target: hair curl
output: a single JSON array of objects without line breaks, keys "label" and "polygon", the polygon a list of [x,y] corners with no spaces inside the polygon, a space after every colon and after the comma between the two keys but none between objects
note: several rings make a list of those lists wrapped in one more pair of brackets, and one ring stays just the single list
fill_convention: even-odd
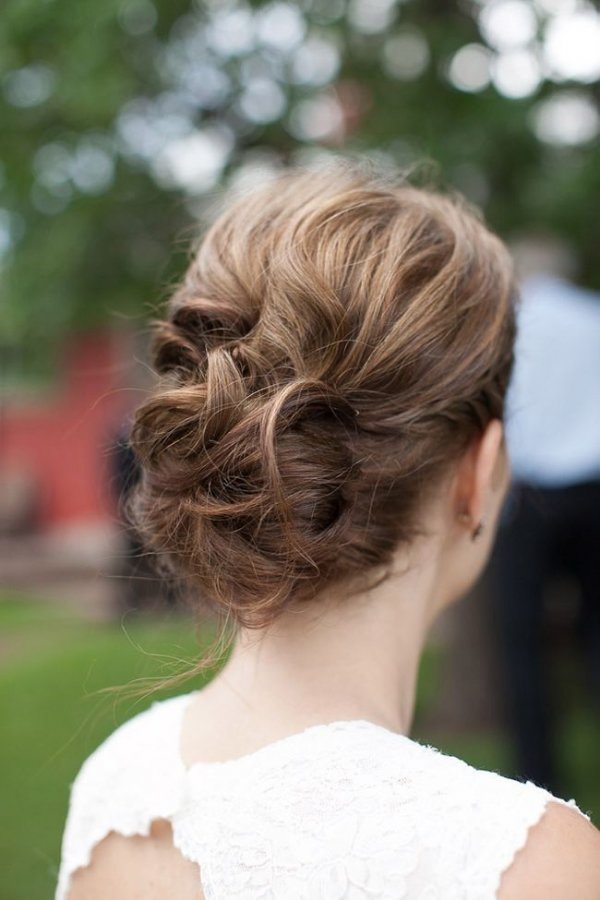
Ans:
[{"label": "hair curl", "polygon": [[515,319],[512,265],[506,249],[463,201],[370,173],[354,165],[336,164],[319,173],[291,170],[231,205],[211,226],[169,304],[166,319],[155,324],[154,359],[161,383],[136,413],[131,440],[143,474],[130,502],[132,517],[150,545],[173,571],[185,575],[208,606],[250,629],[266,626],[286,608],[312,599],[324,588],[388,565],[396,548],[420,534],[419,511],[426,495],[492,417],[503,418],[505,394],[512,369]]}]

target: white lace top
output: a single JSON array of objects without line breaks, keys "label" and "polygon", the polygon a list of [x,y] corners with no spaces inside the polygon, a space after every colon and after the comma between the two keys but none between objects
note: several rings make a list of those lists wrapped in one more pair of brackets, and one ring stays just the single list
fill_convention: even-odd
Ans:
[{"label": "white lace top", "polygon": [[578,809],[574,801],[560,800],[540,787],[476,769],[462,761],[369,721],[353,720],[313,726],[233,761],[195,764],[185,769],[179,749],[182,718],[194,692],[155,704],[117,729],[84,763],[72,787],[56,900],[67,899],[71,874],[89,863],[94,846],[112,831],[125,836],[147,835],[154,819],[167,819],[171,823],[174,844],[186,858],[200,864],[205,900],[445,900],[491,900],[496,897],[501,875],[526,840],[529,827],[539,820],[549,799]]}]

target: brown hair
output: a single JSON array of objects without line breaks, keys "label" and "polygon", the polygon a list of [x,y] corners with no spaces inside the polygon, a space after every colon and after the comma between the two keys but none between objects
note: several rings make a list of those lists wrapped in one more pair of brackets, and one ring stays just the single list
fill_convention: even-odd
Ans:
[{"label": "brown hair", "polygon": [[512,368],[515,325],[512,265],[506,249],[464,202],[346,163],[337,163],[320,172],[291,170],[230,206],[210,228],[169,304],[166,319],[156,324],[154,362],[162,381],[137,412],[131,438],[143,474],[130,506],[135,520],[151,546],[173,570],[187,577],[205,603],[245,627],[264,627],[290,606],[309,601],[328,586],[386,567],[398,545],[420,534],[419,512],[424,499],[492,417],[503,418],[505,394]]}]

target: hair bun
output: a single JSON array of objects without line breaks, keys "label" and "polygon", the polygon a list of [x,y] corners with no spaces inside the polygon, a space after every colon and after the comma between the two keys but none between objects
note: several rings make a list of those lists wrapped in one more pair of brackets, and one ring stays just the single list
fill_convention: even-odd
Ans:
[{"label": "hair bun", "polygon": [[[348,431],[356,428],[354,409],[348,401],[334,390],[318,380],[298,379],[281,388],[266,407],[262,418],[260,443],[265,453],[264,461],[269,490],[276,499],[277,515],[285,518],[291,533],[295,530],[301,535],[317,534],[333,527],[348,504],[342,490],[354,468],[354,460],[347,439]],[[304,551],[310,555],[308,546]]]},{"label": "hair bun", "polygon": [[291,171],[230,207],[212,226],[192,262],[184,283],[170,301],[166,321],[158,323],[154,346],[156,368],[166,377],[137,413],[131,439],[143,473],[132,499],[131,511],[148,543],[216,609],[249,628],[269,624],[285,607],[305,601],[334,584],[349,590],[392,564],[397,548],[423,533],[422,505],[493,416],[502,418],[516,332],[512,265],[505,247],[461,201],[339,165],[320,173]]},{"label": "hair bun", "polygon": [[187,289],[176,294],[171,303],[167,320],[155,323],[153,354],[156,370],[163,375],[174,370],[197,374],[197,370],[205,365],[207,354],[209,350],[244,337],[254,325],[254,321],[249,315],[222,301],[217,301],[203,296],[199,297],[189,296]]},{"label": "hair bun", "polygon": [[[352,518],[352,481],[357,471],[349,439],[357,424],[352,405],[335,391],[317,380],[298,379],[265,396],[241,396],[242,377],[237,375],[237,399],[224,402],[224,394],[236,381],[233,372],[222,368],[218,409],[212,406],[206,384],[176,388],[156,399],[137,416],[132,438],[141,455],[144,484],[131,503],[134,516],[148,534],[158,537],[155,548],[168,549],[167,560],[173,568],[207,584],[218,570],[223,577],[220,599],[247,627],[255,626],[288,602],[292,586],[301,585],[305,594],[337,565],[340,544]],[[257,610],[254,598],[257,577],[264,588],[263,602]],[[224,353],[223,349],[209,352],[209,371]],[[168,542],[163,528],[168,516],[170,523]],[[211,419],[219,417],[218,427]]]}]

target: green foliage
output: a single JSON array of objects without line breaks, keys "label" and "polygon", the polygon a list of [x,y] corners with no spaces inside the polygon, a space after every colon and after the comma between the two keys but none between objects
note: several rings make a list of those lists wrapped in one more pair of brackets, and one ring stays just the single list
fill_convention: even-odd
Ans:
[{"label": "green foliage", "polygon": [[[402,165],[428,157],[438,164],[440,183],[456,186],[485,208],[488,220],[506,236],[526,228],[545,228],[567,239],[580,259],[582,280],[600,288],[596,216],[591,199],[600,189],[600,160],[591,137],[550,143],[536,135],[532,118],[547,99],[574,90],[593,101],[596,86],[562,79],[544,79],[518,100],[504,95],[492,85],[462,90],[448,77],[449,64],[459,49],[470,43],[484,44],[477,21],[478,4],[432,0],[389,0],[389,23],[382,26],[352,20],[354,4],[305,0],[301,3],[194,2],[190,0],[46,0],[6,0],[0,22],[2,148],[0,154],[4,184],[0,234],[12,236],[5,256],[1,293],[0,341],[41,345],[73,328],[148,314],[183,267],[187,243],[199,216],[221,181],[259,155],[283,163],[314,147],[382,155]],[[357,106],[341,135],[305,128],[306,100],[340,99],[340,86]],[[189,149],[184,168],[220,146],[223,160],[215,165],[214,178],[173,171],[172,146],[191,135],[207,136],[214,145]],[[306,39],[324,42],[340,60],[324,76],[298,69],[298,53]],[[295,9],[300,38],[295,46],[277,43],[274,24],[264,18],[275,6],[289,18]],[[528,43],[531,54],[539,53],[547,22],[538,8],[537,34]],[[389,63],[391,40],[401,40],[400,71]],[[246,16],[246,26],[236,30],[222,18],[230,11]],[[245,28],[258,34],[254,43],[235,45]],[[262,79],[263,94],[253,98],[247,92]],[[410,72],[410,53],[425,54]]]}]

